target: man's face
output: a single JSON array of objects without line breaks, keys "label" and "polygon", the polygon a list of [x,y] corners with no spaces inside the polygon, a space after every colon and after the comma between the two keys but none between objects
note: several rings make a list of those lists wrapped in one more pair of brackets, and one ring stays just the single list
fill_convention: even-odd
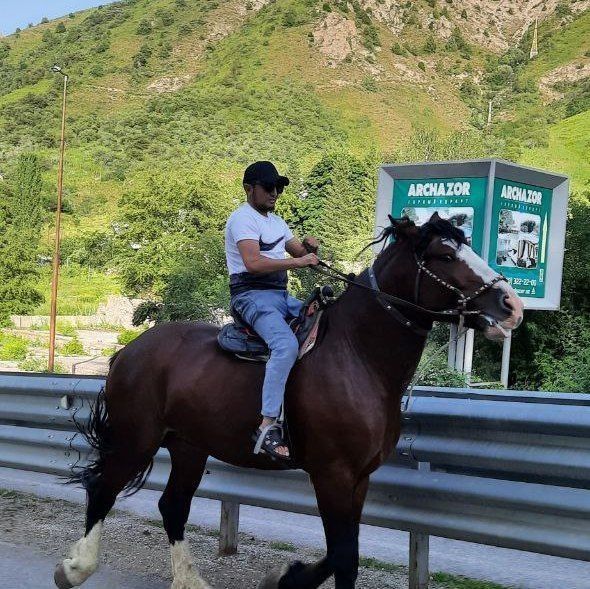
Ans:
[{"label": "man's face", "polygon": [[248,202],[257,210],[261,212],[266,212],[273,211],[278,197],[277,186],[264,186],[257,183],[253,185],[244,185],[248,198]]}]

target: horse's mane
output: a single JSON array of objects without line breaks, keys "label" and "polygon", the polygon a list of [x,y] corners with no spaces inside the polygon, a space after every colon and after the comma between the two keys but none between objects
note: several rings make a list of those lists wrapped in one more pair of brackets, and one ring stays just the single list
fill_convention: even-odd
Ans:
[{"label": "horse's mane", "polygon": [[[468,243],[463,230],[455,226],[447,220],[440,218],[426,222],[418,227],[419,235],[418,245],[415,251],[420,255],[424,251],[434,236],[438,236],[444,239],[452,241],[458,246]],[[391,224],[383,229],[376,239],[369,243],[362,251],[380,243],[384,243],[380,255],[388,248],[390,238],[396,239],[399,233],[405,229],[415,226],[414,222],[407,217],[396,219],[390,217]]]},{"label": "horse's mane", "polygon": [[461,229],[455,226],[447,220],[440,218],[434,221],[429,221],[419,227],[420,235],[420,240],[417,249],[417,253],[422,253],[426,248],[434,235],[439,236],[441,239],[453,241],[458,246],[468,244],[465,234]]}]

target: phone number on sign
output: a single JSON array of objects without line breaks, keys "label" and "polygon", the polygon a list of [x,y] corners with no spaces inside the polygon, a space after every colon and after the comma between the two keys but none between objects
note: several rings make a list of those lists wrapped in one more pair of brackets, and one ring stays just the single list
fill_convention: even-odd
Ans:
[{"label": "phone number on sign", "polygon": [[512,277],[508,277],[508,281],[511,285],[516,286],[529,286],[536,287],[537,285],[537,280],[535,279],[524,278]]}]

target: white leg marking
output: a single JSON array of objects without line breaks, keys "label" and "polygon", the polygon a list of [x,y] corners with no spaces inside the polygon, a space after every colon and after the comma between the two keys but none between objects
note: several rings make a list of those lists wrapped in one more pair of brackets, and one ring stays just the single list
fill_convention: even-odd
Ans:
[{"label": "white leg marking", "polygon": [[186,540],[181,541],[176,541],[171,547],[171,555],[173,578],[171,589],[212,589],[200,576],[198,572],[194,567],[191,554]]},{"label": "white leg marking", "polygon": [[88,534],[72,546],[68,558],[64,559],[63,564],[65,574],[68,580],[72,585],[77,586],[81,585],[84,581],[94,573],[98,567],[98,563],[103,522],[99,521],[91,530]]}]

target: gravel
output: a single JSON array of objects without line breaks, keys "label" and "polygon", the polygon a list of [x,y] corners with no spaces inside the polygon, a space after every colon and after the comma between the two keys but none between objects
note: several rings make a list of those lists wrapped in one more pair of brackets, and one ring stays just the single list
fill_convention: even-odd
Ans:
[{"label": "gravel", "polygon": [[[3,541],[32,548],[44,555],[55,559],[56,563],[65,556],[71,544],[78,540],[83,531],[84,511],[79,504],[9,491],[0,491],[0,535]],[[266,572],[292,560],[314,561],[323,555],[318,551],[278,542],[264,542],[248,534],[240,534],[239,554],[223,558],[217,555],[218,531],[188,526],[187,538],[191,545],[196,564],[204,578],[216,589],[255,589]],[[101,563],[118,572],[137,574],[164,588],[171,583],[169,556],[166,536],[160,521],[148,520],[115,510],[107,518],[102,547]],[[406,568],[364,559],[365,566],[361,568],[357,585],[358,589],[405,589],[408,585]],[[329,581],[323,587],[334,587],[333,582]],[[431,584],[432,589],[437,589],[436,584]]]}]

